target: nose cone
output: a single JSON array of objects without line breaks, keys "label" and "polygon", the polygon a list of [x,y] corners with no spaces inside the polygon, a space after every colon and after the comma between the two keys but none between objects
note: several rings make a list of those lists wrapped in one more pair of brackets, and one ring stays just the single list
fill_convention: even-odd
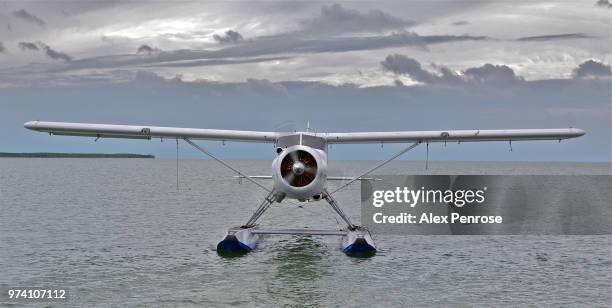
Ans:
[{"label": "nose cone", "polygon": [[305,167],[305,165],[300,161],[296,161],[292,166],[292,170],[296,175],[300,175],[304,173]]}]

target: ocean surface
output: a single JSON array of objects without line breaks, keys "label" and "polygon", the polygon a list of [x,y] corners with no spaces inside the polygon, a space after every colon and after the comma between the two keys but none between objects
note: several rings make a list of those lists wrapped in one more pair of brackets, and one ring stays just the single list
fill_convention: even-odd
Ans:
[{"label": "ocean surface", "polygon": [[[612,301],[612,236],[416,236],[373,234],[380,250],[375,257],[364,259],[348,257],[341,252],[339,237],[268,236],[255,251],[240,258],[223,258],[216,254],[215,247],[228,228],[244,223],[265,196],[265,191],[246,181],[238,182],[230,171],[211,160],[183,160],[179,162],[177,191],[176,161],[152,159],[74,159],[2,158],[0,162],[0,285],[15,287],[69,288],[69,301],[50,306],[97,307],[152,307],[287,306],[291,307],[346,306],[379,306],[390,307],[425,306],[609,306]],[[610,163],[431,162],[425,171],[423,162],[397,161],[382,168],[375,173],[383,174],[611,174]],[[262,225],[274,227],[337,229],[343,226],[325,203],[288,203],[275,204],[263,217]],[[352,220],[360,220],[360,186],[357,182],[335,196]],[[330,161],[330,175],[352,176],[376,163],[359,161]],[[247,174],[270,175],[270,163],[266,161],[230,161]],[[261,180],[270,187],[271,181]]]}]

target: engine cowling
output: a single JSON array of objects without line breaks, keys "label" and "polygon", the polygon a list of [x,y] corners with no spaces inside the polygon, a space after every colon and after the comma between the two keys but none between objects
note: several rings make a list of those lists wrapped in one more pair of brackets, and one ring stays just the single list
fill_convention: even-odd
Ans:
[{"label": "engine cowling", "polygon": [[275,184],[275,189],[280,192],[285,193],[287,197],[302,200],[307,200],[316,195],[320,195],[323,189],[326,180],[327,162],[325,151],[302,145],[295,145],[284,149],[273,162],[272,167],[272,173]]}]

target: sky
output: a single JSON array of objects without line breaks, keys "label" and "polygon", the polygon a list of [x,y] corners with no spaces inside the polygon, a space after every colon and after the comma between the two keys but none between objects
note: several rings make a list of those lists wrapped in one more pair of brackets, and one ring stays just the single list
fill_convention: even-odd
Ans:
[{"label": "sky", "polygon": [[[312,129],[322,132],[580,127],[588,133],[576,140],[514,143],[512,152],[506,142],[430,146],[430,160],[460,160],[611,161],[612,73],[612,4],[607,0],[583,1],[478,1],[306,2],[293,1],[229,2],[15,1],[0,1],[0,152],[135,152],[173,158],[176,145],[171,142],[123,140],[94,140],[72,137],[53,137],[23,129],[23,123],[30,120],[152,125],[224,129],[293,131],[304,130],[308,121]],[[265,159],[274,157],[273,146],[241,143],[202,142],[208,149],[228,159]],[[335,145],[330,151],[330,159],[384,159],[403,145]],[[180,155],[184,158],[198,157],[198,153],[181,144]],[[424,146],[403,158],[425,159]]]}]

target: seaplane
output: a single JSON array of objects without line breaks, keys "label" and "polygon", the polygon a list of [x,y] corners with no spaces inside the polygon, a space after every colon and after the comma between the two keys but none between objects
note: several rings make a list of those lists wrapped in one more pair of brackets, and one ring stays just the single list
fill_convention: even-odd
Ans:
[{"label": "seaplane", "polygon": [[[217,253],[222,254],[245,254],[255,249],[260,238],[265,235],[324,235],[341,236],[341,250],[348,255],[372,255],[376,253],[377,248],[370,233],[367,229],[356,224],[346,215],[332,195],[356,181],[375,180],[366,176],[391,161],[420,145],[424,144],[429,148],[429,143],[466,142],[489,142],[498,141],[509,142],[511,148],[513,141],[548,140],[561,140],[583,136],[586,131],[576,128],[545,129],[467,130],[367,132],[312,132],[308,129],[302,132],[279,132],[228,130],[149,126],[30,121],[23,124],[27,129],[59,136],[75,136],[99,138],[121,138],[150,140],[155,138],[176,140],[177,144],[181,140],[236,173],[236,177],[247,180],[266,191],[267,195],[244,225],[230,228],[223,239],[217,244]],[[260,227],[258,221],[271,205],[289,199],[305,202],[326,202],[346,224],[345,228],[338,230],[288,229],[265,229]],[[328,151],[331,144],[355,144],[373,143],[377,144],[392,143],[404,143],[406,147],[388,158],[354,177],[338,177],[328,176]],[[275,156],[271,165],[271,175],[256,176],[246,175],[195,142],[197,140],[207,140],[269,143],[274,144]],[[334,180],[343,180],[342,185],[330,191],[327,184]],[[273,183],[271,188],[265,186],[256,179],[271,179]]]}]

